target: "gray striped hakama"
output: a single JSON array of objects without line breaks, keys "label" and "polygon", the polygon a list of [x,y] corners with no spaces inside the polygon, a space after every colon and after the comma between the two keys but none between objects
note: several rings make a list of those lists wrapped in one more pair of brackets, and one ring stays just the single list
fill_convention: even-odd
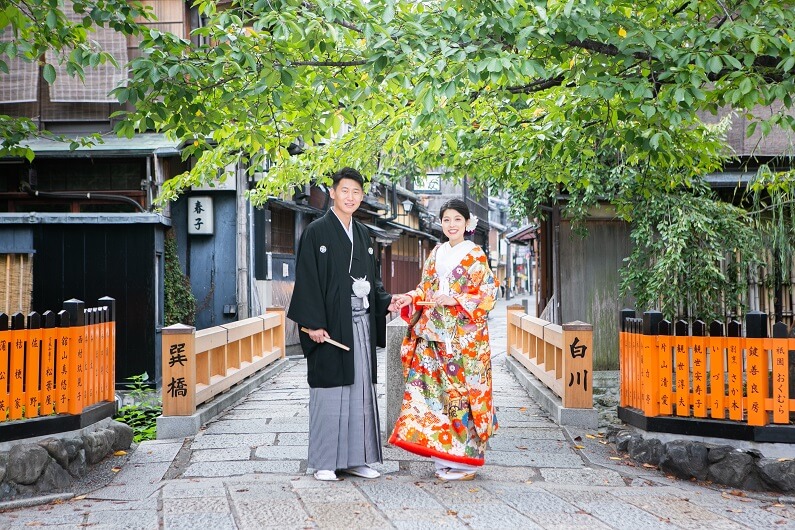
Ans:
[{"label": "gray striped hakama", "polygon": [[308,467],[313,469],[338,470],[382,461],[380,429],[376,394],[371,375],[370,328],[369,318],[360,298],[351,296],[354,345],[353,349],[355,372],[353,385],[328,388],[310,388]]}]

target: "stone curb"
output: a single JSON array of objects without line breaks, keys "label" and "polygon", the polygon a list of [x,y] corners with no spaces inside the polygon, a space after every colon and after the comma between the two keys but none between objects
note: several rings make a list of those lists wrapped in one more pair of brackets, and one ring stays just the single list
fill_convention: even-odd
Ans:
[{"label": "stone curb", "polygon": [[[683,439],[677,439],[666,442],[654,437],[647,438],[629,429],[614,429],[608,432],[607,440],[614,443],[617,451],[628,454],[633,462],[655,466],[661,471],[685,480],[692,479],[740,489],[750,492],[760,492],[772,494],[782,493],[787,494],[795,492],[795,460],[766,458],[757,449],[745,450],[726,444],[720,445]],[[779,497],[782,503],[788,502],[789,495]]]},{"label": "stone curb", "polygon": [[163,439],[184,438],[192,436],[198,433],[201,426],[217,416],[225,409],[234,405],[243,399],[267,380],[277,375],[287,367],[291,360],[287,358],[281,358],[210,401],[198,407],[195,414],[188,416],[159,416],[156,421],[157,440]]},{"label": "stone curb", "polygon": [[8,510],[30,507],[46,504],[56,501],[63,501],[68,500],[74,497],[75,493],[61,493],[59,494],[52,494],[9,501],[0,502],[0,512]]},{"label": "stone curb", "polygon": [[550,390],[511,356],[506,355],[505,362],[509,370],[537,403],[550,415],[552,420],[561,426],[568,425],[580,427],[587,429],[598,429],[598,412],[594,409],[576,409],[563,407],[561,399]]}]

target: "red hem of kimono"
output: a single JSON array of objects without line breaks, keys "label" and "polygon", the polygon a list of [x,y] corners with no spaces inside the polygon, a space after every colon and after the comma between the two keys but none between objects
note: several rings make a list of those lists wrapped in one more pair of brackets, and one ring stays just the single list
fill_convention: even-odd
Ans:
[{"label": "red hem of kimono", "polygon": [[434,450],[427,447],[411,443],[400,439],[393,433],[389,440],[389,443],[410,452],[421,456],[430,457],[438,457],[449,461],[476,466],[483,466],[485,463],[485,459],[480,459],[469,457],[462,457]]}]

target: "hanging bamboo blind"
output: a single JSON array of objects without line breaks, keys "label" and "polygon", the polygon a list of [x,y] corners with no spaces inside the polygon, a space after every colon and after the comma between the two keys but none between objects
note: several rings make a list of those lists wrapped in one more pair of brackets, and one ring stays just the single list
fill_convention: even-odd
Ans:
[{"label": "hanging bamboo blind", "polygon": [[0,269],[2,276],[0,280],[0,311],[10,315],[19,312],[26,316],[31,310],[31,303],[33,276],[32,272],[32,255],[26,254],[0,254]]},{"label": "hanging bamboo blind", "polygon": [[[16,57],[10,58],[4,55],[2,59],[8,65],[8,74],[3,74],[0,86],[0,103],[20,103],[36,101],[39,87],[39,67],[35,61],[26,61]],[[8,29],[0,29],[0,42],[10,42],[14,40],[11,33]]]},{"label": "hanging bamboo blind", "polygon": [[[116,98],[109,95],[112,90],[124,82],[127,78],[127,44],[125,35],[110,28],[96,28],[95,32],[89,33],[88,39],[94,43],[95,47],[110,53],[117,60],[118,68],[109,62],[92,67],[88,67],[83,70],[86,78],[82,79],[78,76],[71,76],[67,73],[66,64],[52,56],[48,55],[48,62],[54,64],[56,71],[56,79],[49,89],[51,102],[72,102],[111,103],[116,102]],[[63,10],[71,23],[80,23],[85,15],[74,12],[71,0],[66,0]]]},{"label": "hanging bamboo blind", "polygon": [[[142,4],[146,6],[151,7],[156,19],[155,21],[147,21],[140,19],[137,21],[143,23],[148,27],[163,32],[172,33],[182,38],[189,38],[189,31],[187,20],[186,3],[181,0],[143,0]],[[140,56],[139,45],[141,38],[140,36],[127,36],[127,54],[130,60]]]}]

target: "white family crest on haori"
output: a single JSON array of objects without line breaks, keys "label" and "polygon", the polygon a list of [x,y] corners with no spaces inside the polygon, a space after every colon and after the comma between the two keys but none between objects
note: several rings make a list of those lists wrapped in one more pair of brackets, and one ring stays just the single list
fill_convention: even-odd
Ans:
[{"label": "white family crest on haori", "polygon": [[327,249],[328,248],[324,245],[322,245],[319,247],[319,251],[322,253],[326,253]]},{"label": "white family crest on haori", "polygon": [[369,304],[368,297],[371,288],[370,283],[366,278],[366,276],[361,278],[356,278],[351,276],[353,282],[352,286],[354,295],[362,299],[363,305],[365,309],[369,308]]},{"label": "white family crest on haori", "polygon": [[373,249],[374,248],[370,247],[368,249],[369,254],[372,255],[373,255]]}]

